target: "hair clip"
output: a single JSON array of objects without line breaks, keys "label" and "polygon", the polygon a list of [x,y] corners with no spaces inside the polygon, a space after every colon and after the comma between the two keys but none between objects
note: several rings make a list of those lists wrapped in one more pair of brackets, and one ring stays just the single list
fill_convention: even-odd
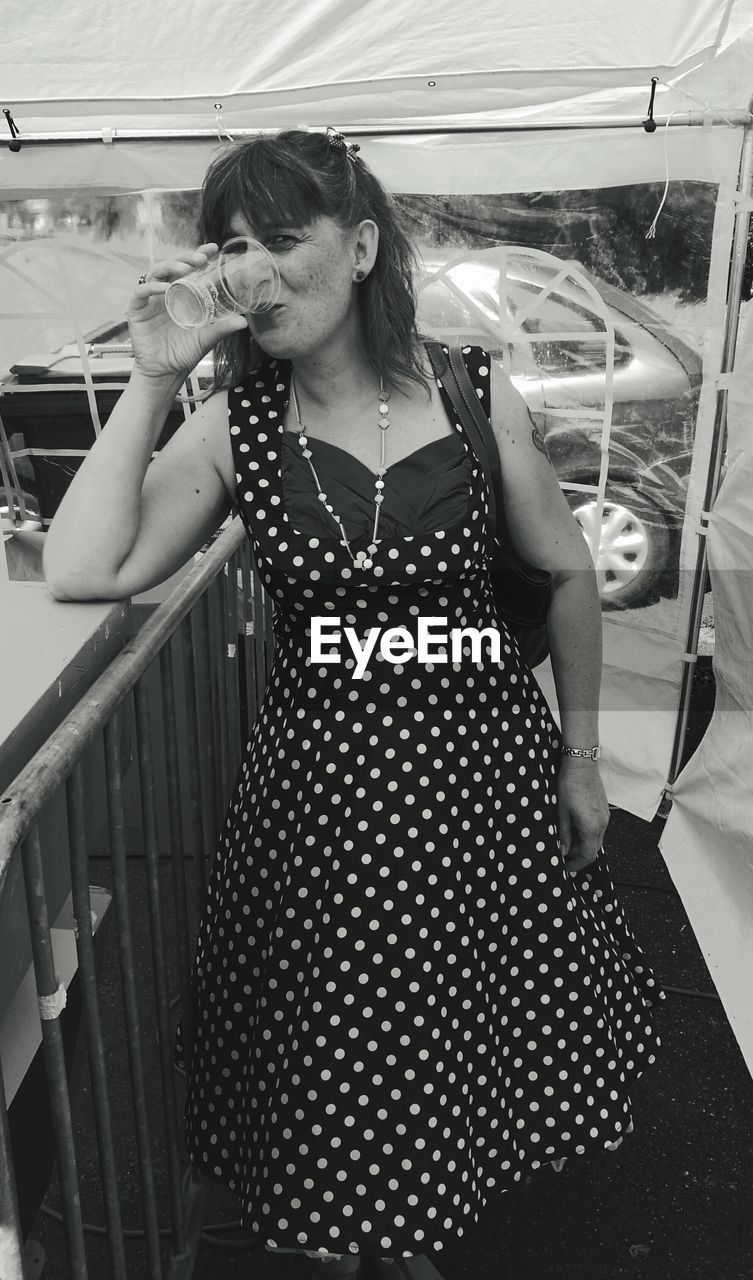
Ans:
[{"label": "hair clip", "polygon": [[355,162],[356,158],[356,154],[361,150],[359,144],[348,144],[345,138],[342,134],[327,125],[327,138],[329,143],[332,148],[338,151],[345,150],[347,155],[351,162]]}]

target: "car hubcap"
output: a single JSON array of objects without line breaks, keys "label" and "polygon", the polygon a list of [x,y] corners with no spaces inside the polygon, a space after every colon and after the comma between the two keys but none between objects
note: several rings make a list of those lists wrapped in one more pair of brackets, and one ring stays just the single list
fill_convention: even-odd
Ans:
[{"label": "car hubcap", "polygon": [[[643,569],[648,555],[649,545],[649,534],[646,526],[632,511],[618,503],[605,500],[603,507],[596,570],[601,594],[607,596],[617,594],[636,579]],[[596,501],[590,501],[572,511],[590,547],[593,546],[596,527]]]}]

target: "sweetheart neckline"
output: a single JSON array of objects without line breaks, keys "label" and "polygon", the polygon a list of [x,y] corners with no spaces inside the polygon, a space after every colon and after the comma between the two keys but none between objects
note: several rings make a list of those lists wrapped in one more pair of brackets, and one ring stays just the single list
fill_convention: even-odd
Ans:
[{"label": "sweetheart neckline", "polygon": [[[458,434],[456,430],[453,434],[449,434],[427,442],[399,460],[386,468],[386,474],[399,467],[430,447],[452,440],[459,439]],[[369,467],[358,458],[347,450],[338,445],[307,433],[307,437],[318,444],[337,451],[347,457],[376,479],[377,473]],[[292,438],[297,437],[298,433],[285,430],[282,432],[283,438],[292,437],[289,441],[292,447]]]}]

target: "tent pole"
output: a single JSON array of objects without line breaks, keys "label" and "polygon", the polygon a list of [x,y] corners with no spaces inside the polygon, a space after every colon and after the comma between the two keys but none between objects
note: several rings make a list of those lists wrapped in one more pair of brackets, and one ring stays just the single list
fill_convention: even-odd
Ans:
[{"label": "tent pole", "polygon": [[[721,374],[733,371],[750,222],[750,209],[739,208],[736,215],[721,367]],[[689,714],[695,659],[685,661],[675,735],[660,816],[666,817],[671,803],[672,786],[680,770]],[[728,390],[724,387],[718,389],[715,420],[703,508],[704,512],[710,512],[718,491],[726,437]],[[685,653],[696,655],[702,615],[707,562],[707,529],[700,529]],[[750,123],[745,128],[739,173],[738,190],[749,196],[753,187],[753,129]]]},{"label": "tent pole", "polygon": [[[601,129],[638,130],[643,123],[637,116],[612,118],[605,117],[568,121],[509,121],[505,123],[457,124],[434,122],[407,124],[343,124],[338,126],[347,136],[378,139],[391,137],[542,132],[562,132]],[[190,128],[169,130],[118,128],[112,129],[67,130],[56,132],[30,132],[22,135],[23,146],[100,142],[111,144],[126,141],[184,141],[219,140],[216,128]],[[710,115],[697,111],[672,112],[672,116],[654,116],[657,129],[667,125],[670,129],[714,126],[747,127],[752,119],[750,111],[733,110],[729,112]],[[243,127],[226,124],[233,138],[240,139],[278,132],[278,127],[267,126]],[[324,131],[325,126],[302,125],[298,127]]]}]

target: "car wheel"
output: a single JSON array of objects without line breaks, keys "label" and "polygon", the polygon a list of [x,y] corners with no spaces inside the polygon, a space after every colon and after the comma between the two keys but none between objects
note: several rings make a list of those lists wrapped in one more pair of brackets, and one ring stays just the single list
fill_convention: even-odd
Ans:
[{"label": "car wheel", "polygon": [[[655,603],[662,597],[661,587],[666,575],[672,541],[672,534],[665,512],[648,499],[629,489],[604,500],[596,569],[601,600],[603,608],[620,609],[641,607]],[[596,522],[596,499],[591,497],[584,501],[582,495],[570,494],[569,498],[572,512],[590,547]]]}]

